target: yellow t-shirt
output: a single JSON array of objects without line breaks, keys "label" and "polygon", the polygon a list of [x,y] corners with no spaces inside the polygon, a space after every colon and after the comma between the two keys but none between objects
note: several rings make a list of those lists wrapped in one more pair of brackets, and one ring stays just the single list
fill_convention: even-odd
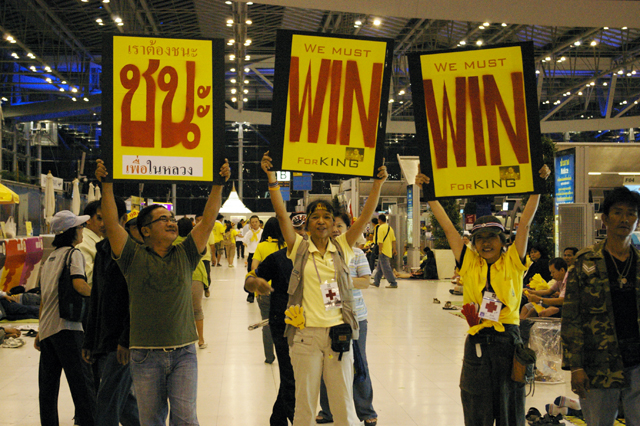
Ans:
[{"label": "yellow t-shirt", "polygon": [[235,238],[238,233],[239,233],[235,228],[234,230],[233,228],[223,234],[224,243],[227,244],[231,244],[235,245]]},{"label": "yellow t-shirt", "polygon": [[[393,244],[396,240],[393,228],[392,228],[386,223],[378,225],[377,230],[377,242],[381,253],[390,258],[393,256]],[[388,235],[386,234],[389,230]]]},{"label": "yellow t-shirt", "polygon": [[218,221],[216,221],[214,225],[213,232],[215,243],[219,243],[219,242],[223,241],[223,236],[226,229],[225,225]]},{"label": "yellow t-shirt", "polygon": [[[329,241],[325,255],[321,256],[317,248],[310,238],[308,249],[310,253],[303,272],[304,284],[302,305],[304,309],[305,320],[307,327],[331,327],[343,323],[342,312],[340,308],[327,311],[324,307],[323,297],[320,288],[321,283],[332,280],[336,277],[333,262],[332,253],[338,249]],[[354,256],[353,250],[347,242],[345,233],[336,238],[336,242],[340,245],[345,258],[344,261],[348,265]],[[294,264],[298,248],[303,239],[300,235],[296,235],[296,241],[291,252],[288,256]]]},{"label": "yellow t-shirt", "polygon": [[267,240],[259,243],[252,259],[262,262],[266,257],[282,248],[286,247],[286,244],[284,242],[282,247],[278,247],[278,243],[276,239],[272,239],[271,237],[268,237]]},{"label": "yellow t-shirt", "polygon": [[215,242],[213,232],[210,235],[206,245],[206,253],[203,255],[202,260],[207,261],[211,261],[211,248],[210,246],[215,244]]},{"label": "yellow t-shirt", "polygon": [[[512,244],[491,267],[490,281],[491,285],[499,300],[504,304],[500,313],[499,322],[503,324],[519,324],[519,312],[521,296],[523,288],[522,283],[526,267],[520,259],[515,244]],[[480,307],[487,280],[488,264],[476,251],[466,248],[460,273],[464,283],[463,303],[477,303]],[[474,335],[481,327],[492,326],[490,322],[484,322],[477,328],[473,328],[469,331]]]}]

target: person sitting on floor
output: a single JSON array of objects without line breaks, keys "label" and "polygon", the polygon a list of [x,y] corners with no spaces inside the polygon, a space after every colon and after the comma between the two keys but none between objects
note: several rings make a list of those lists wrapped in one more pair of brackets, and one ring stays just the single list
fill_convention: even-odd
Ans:
[{"label": "person sitting on floor", "polygon": [[[561,309],[564,302],[565,291],[567,275],[567,263],[561,258],[554,258],[549,263],[549,268],[552,278],[550,288],[545,290],[525,290],[528,298],[529,302],[522,307],[520,315],[521,320],[531,317],[560,317]],[[544,309],[538,312],[534,307],[533,303],[539,303]]]}]

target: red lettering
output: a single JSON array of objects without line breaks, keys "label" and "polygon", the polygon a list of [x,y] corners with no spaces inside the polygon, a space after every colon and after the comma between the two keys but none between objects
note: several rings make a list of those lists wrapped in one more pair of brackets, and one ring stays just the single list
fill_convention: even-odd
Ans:
[{"label": "red lettering", "polygon": [[[178,85],[178,74],[174,67],[168,66],[164,67],[160,72],[158,76],[158,87],[162,90],[168,92],[162,104],[162,148],[169,148],[177,145],[181,143],[188,149],[195,149],[199,144],[201,136],[199,126],[192,122],[195,110],[194,105],[194,99],[195,61],[186,61],[187,78],[186,89],[186,103],[184,116],[181,122],[173,122],[172,113],[172,105]],[[166,77],[170,78],[166,82]]]},{"label": "red lettering", "polygon": [[491,161],[491,165],[501,165],[501,160],[498,133],[496,109],[499,114],[514,152],[519,163],[524,164],[529,163],[529,156],[527,145],[528,140],[524,91],[523,80],[523,76],[521,72],[513,72],[511,77],[514,105],[515,131],[513,127],[493,75],[483,75],[484,94],[484,98],[488,129]]},{"label": "red lettering", "polygon": [[154,148],[155,126],[155,109],[156,87],[152,76],[157,70],[159,66],[159,60],[150,58],[147,70],[142,75],[146,85],[146,120],[131,120],[131,106],[133,97],[140,84],[140,71],[137,66],[130,64],[123,67],[120,72],[120,80],[123,87],[128,90],[123,99],[121,107],[121,146],[146,147]]},{"label": "red lettering", "polygon": [[466,167],[466,86],[464,77],[456,77],[456,127],[455,131],[446,88],[444,84],[443,103],[442,111],[443,115],[442,131],[440,126],[438,110],[436,104],[432,80],[424,80],[425,104],[429,123],[433,140],[437,168],[446,168],[448,164],[447,153],[447,145],[448,137],[447,124],[451,132],[457,167]]},{"label": "red lettering", "polygon": [[481,98],[480,94],[479,81],[478,77],[474,76],[468,78],[470,107],[474,139],[474,144],[476,155],[476,164],[479,166],[486,166],[486,157],[484,139],[483,120],[481,106]]},{"label": "red lettering", "polygon": [[309,64],[304,86],[301,104],[299,104],[299,58],[292,55],[291,60],[289,85],[290,107],[290,140],[293,142],[299,142],[302,129],[302,123],[307,103],[309,108],[308,131],[308,142],[313,143],[317,143],[323,108],[324,100],[329,78],[330,59],[322,59],[318,79],[318,83],[316,87],[315,102],[313,102],[311,80],[312,82],[311,64]]},{"label": "red lettering", "polygon": [[340,145],[349,145],[351,126],[351,119],[353,106],[353,97],[355,94],[362,131],[363,133],[364,146],[372,148],[375,147],[382,81],[383,63],[377,63],[373,64],[371,84],[369,95],[369,101],[368,114],[365,110],[364,101],[357,64],[357,61],[347,61],[345,83],[345,89],[343,107],[343,117],[340,135]]}]

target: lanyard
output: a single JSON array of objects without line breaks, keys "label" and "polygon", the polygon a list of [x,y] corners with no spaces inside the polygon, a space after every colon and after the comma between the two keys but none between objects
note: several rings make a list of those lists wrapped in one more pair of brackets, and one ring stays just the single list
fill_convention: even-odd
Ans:
[{"label": "lanyard", "polygon": [[[317,266],[314,253],[311,253],[312,258],[317,275],[320,286],[322,283]],[[335,264],[334,266],[334,281],[338,282],[337,281],[336,277]]]}]

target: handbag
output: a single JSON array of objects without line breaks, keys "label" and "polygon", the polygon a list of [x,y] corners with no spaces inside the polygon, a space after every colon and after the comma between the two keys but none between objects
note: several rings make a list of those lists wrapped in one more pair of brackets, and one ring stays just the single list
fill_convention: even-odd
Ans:
[{"label": "handbag", "polygon": [[87,311],[87,301],[81,294],[77,292],[73,286],[70,270],[70,261],[72,253],[78,249],[72,248],[66,254],[61,274],[58,281],[59,314],[61,318],[69,321],[78,322],[83,320]]},{"label": "handbag", "polygon": [[515,344],[515,348],[513,360],[513,365],[511,375],[511,380],[518,382],[532,385],[534,383],[535,373],[536,353],[532,349],[524,347],[523,343]]},{"label": "handbag", "polygon": [[331,349],[335,352],[339,352],[338,360],[341,361],[342,359],[342,354],[349,351],[350,349],[352,337],[352,330],[349,324],[344,323],[344,324],[337,325],[330,328],[329,333],[331,340]]}]

